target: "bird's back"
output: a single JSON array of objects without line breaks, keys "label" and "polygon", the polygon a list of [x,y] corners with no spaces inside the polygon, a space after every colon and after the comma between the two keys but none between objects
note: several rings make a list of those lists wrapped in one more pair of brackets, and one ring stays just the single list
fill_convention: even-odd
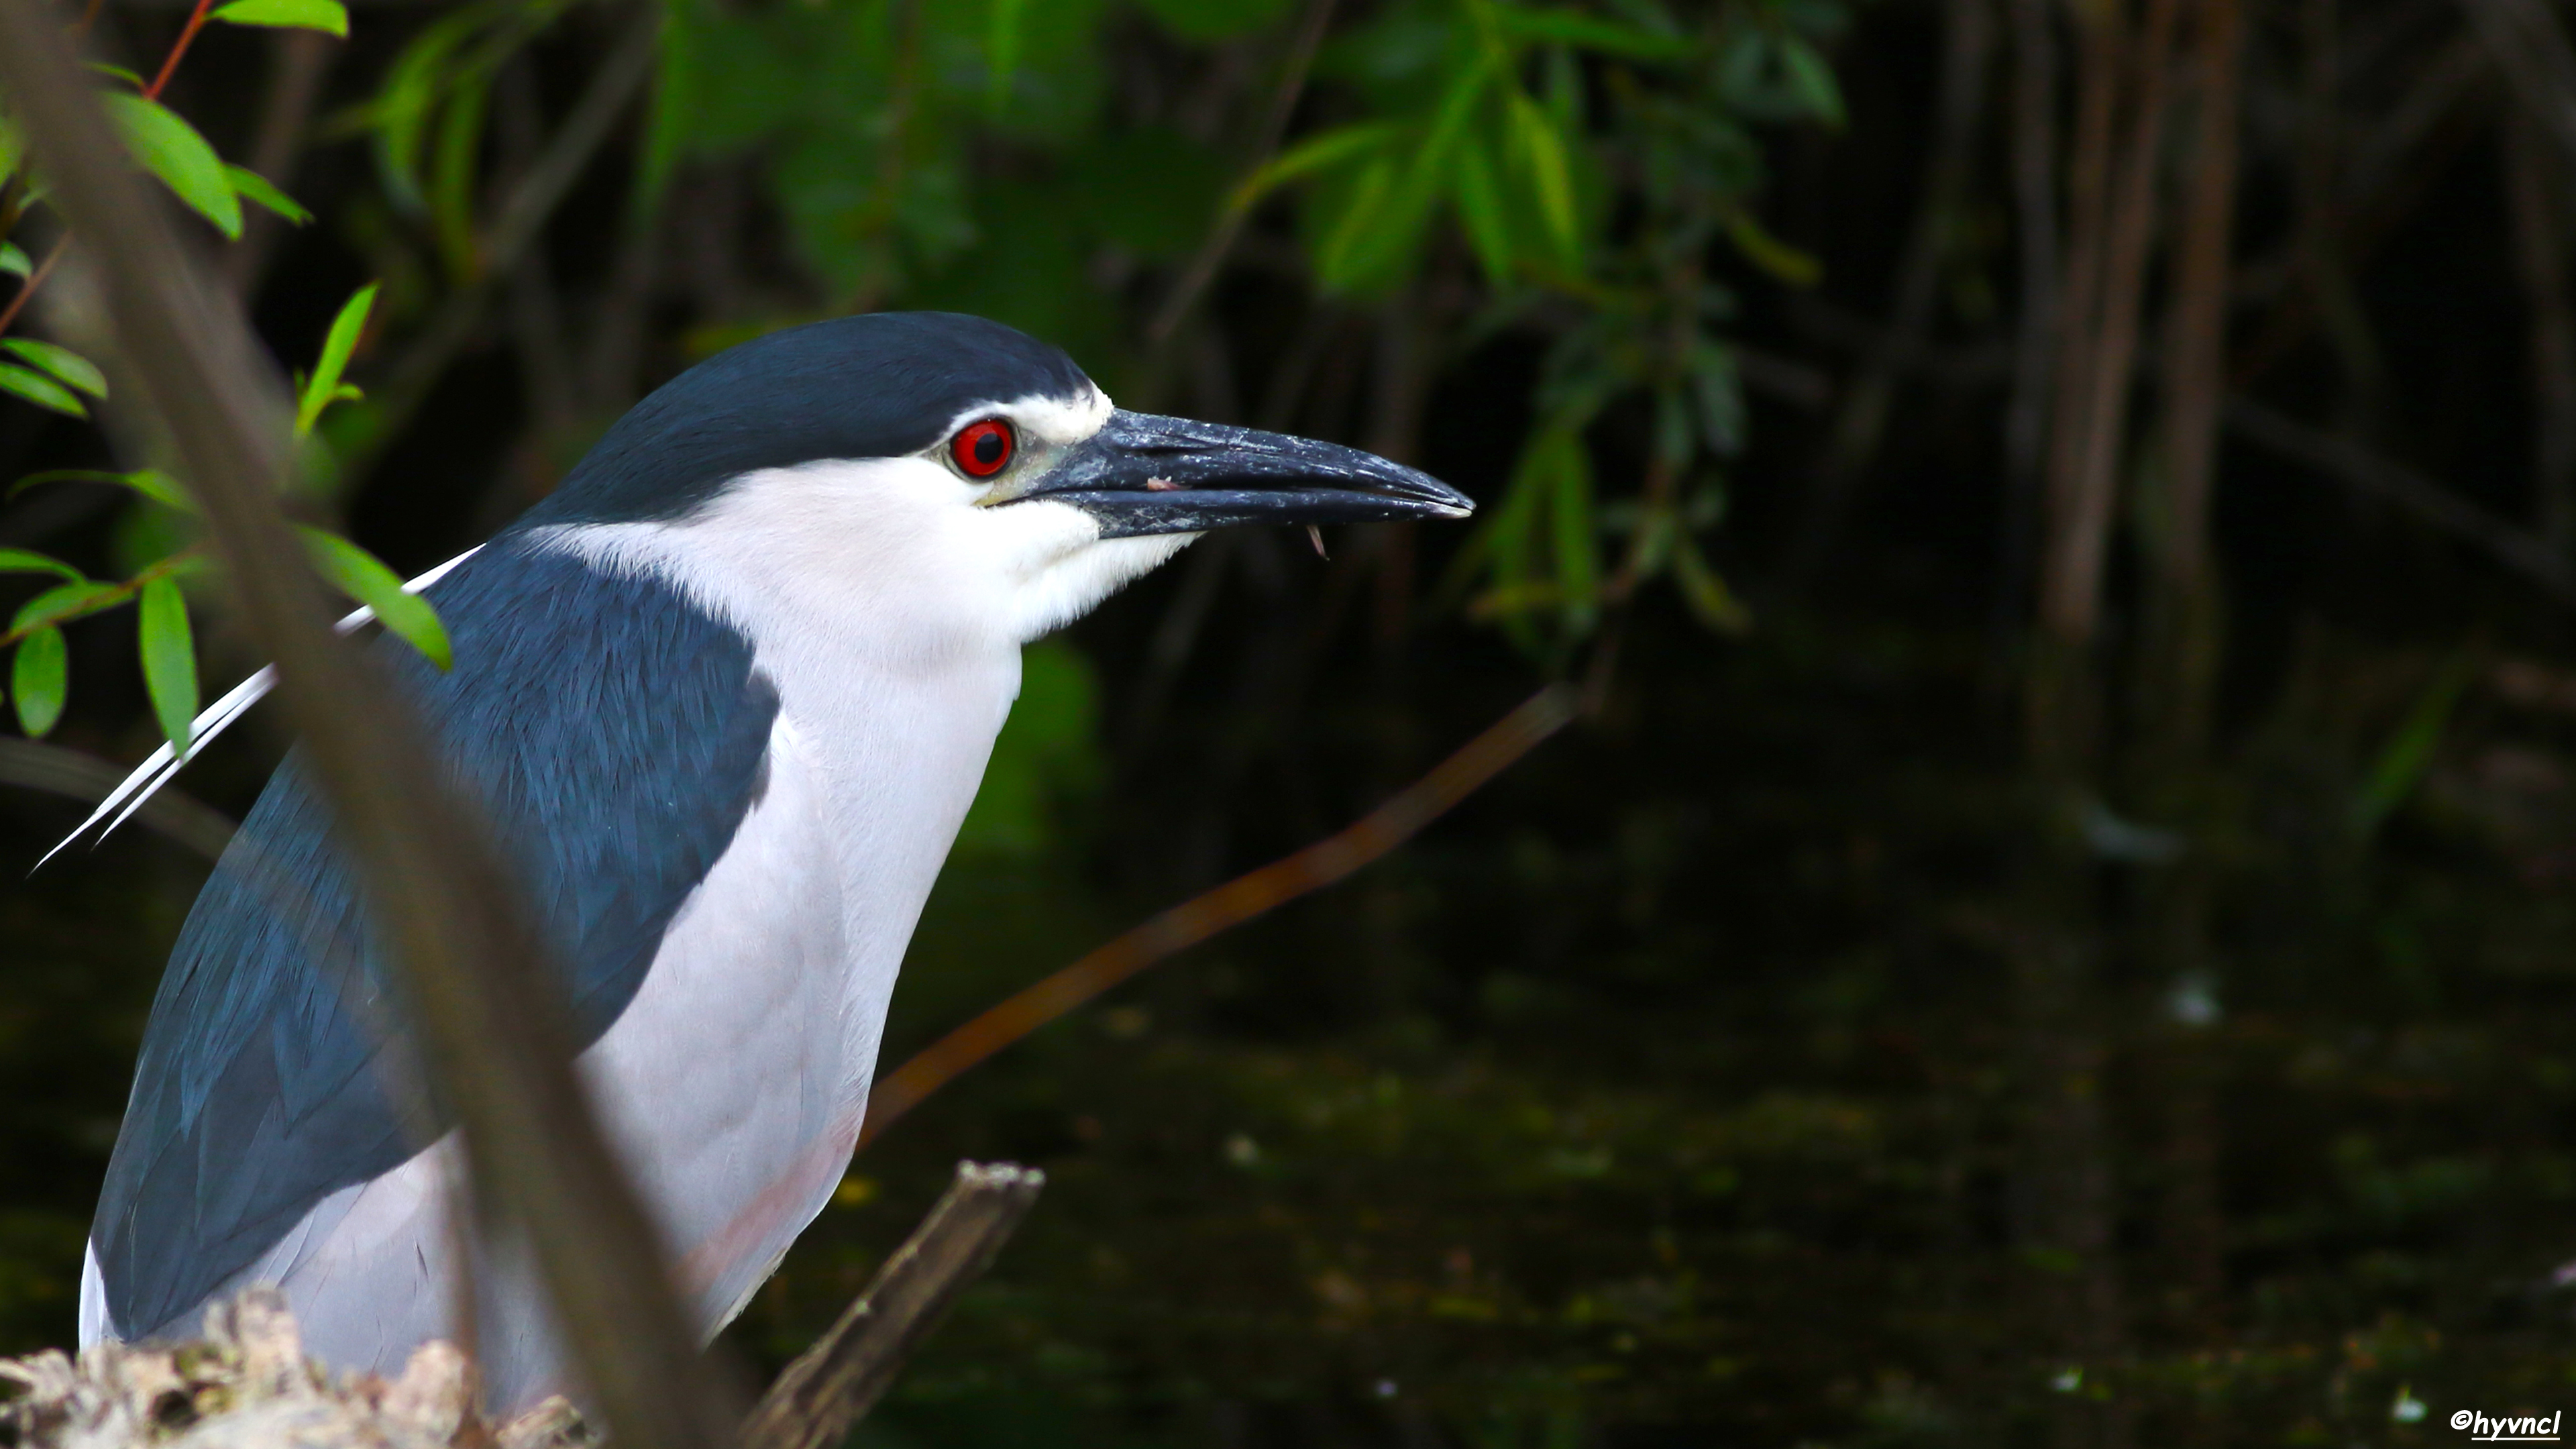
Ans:
[{"label": "bird's back", "polygon": [[[94,1225],[82,1336],[144,1337],[183,1327],[198,1304],[247,1275],[316,1251],[331,1218],[416,1156],[422,1135],[398,1107],[379,1033],[391,1016],[382,961],[369,936],[355,881],[298,759],[291,754],[258,802],[186,921],[152,1011],[133,1091]],[[503,536],[441,583],[431,596],[452,636],[457,666],[442,674],[399,644],[378,644],[377,655],[422,709],[451,766],[478,792],[558,953],[583,1045],[597,1045],[634,1006],[675,917],[731,844],[761,791],[778,699],[742,633],[661,581],[599,569],[523,536]],[[425,1327],[388,1313],[375,1345],[341,1344],[342,1355],[400,1356]]]}]

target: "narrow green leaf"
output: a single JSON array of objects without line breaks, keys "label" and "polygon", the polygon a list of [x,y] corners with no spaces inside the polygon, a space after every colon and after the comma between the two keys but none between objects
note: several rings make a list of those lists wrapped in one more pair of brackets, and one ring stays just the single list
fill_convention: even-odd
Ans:
[{"label": "narrow green leaf", "polygon": [[104,399],[107,395],[106,379],[98,368],[80,355],[60,345],[24,337],[12,337],[0,341],[0,347],[50,374],[57,380],[93,397]]},{"label": "narrow green leaf", "polygon": [[15,364],[0,363],[0,392],[12,394],[28,402],[77,418],[87,418],[87,410],[77,396],[50,377]]},{"label": "narrow green leaf", "polygon": [[379,285],[372,282],[351,296],[334,318],[312,375],[303,383],[294,431],[300,437],[308,435],[326,408],[341,396],[341,377],[364,331]]},{"label": "narrow green leaf", "polygon": [[23,605],[12,620],[10,632],[19,633],[41,626],[58,624],[114,605],[123,599],[125,593],[116,585],[99,581],[84,580],[55,586],[40,593]]},{"label": "narrow green leaf", "polygon": [[1508,97],[1512,134],[1527,168],[1536,201],[1560,261],[1571,267],[1580,257],[1580,238],[1571,171],[1564,140],[1544,110],[1517,88]]},{"label": "narrow green leaf", "polygon": [[427,198],[438,245],[451,277],[463,281],[477,277],[482,270],[481,233],[475,218],[475,203],[481,191],[479,165],[486,133],[483,121],[489,104],[491,72],[479,69],[456,78],[436,128]]},{"label": "narrow green leaf", "polygon": [[314,219],[312,214],[271,182],[248,168],[227,163],[224,168],[225,174],[239,196],[257,204],[297,226],[308,224]]},{"label": "narrow green leaf", "polygon": [[[13,124],[4,117],[0,117],[0,182],[4,182],[14,174],[23,158],[23,142]],[[18,254],[23,262],[24,253]]]},{"label": "narrow green leaf", "polygon": [[1745,406],[1733,349],[1714,341],[1702,341],[1692,349],[1690,375],[1702,432],[1709,449],[1721,455],[1732,455],[1741,450],[1745,429]]},{"label": "narrow green leaf", "polygon": [[1829,127],[1840,129],[1847,121],[1846,109],[1829,62],[1803,39],[1793,34],[1783,34],[1777,40],[1779,59],[1791,90],[1815,117]]},{"label": "narrow green leaf", "polygon": [[[29,255],[14,243],[0,242],[0,274],[14,275],[23,279],[31,277],[33,265]],[[5,156],[0,156],[0,180],[5,180],[11,169]]]},{"label": "narrow green leaf", "polygon": [[1409,245],[1419,228],[1407,229],[1391,204],[1400,171],[1395,156],[1379,156],[1369,161],[1346,192],[1337,197],[1342,209],[1327,223],[1313,263],[1319,285],[1328,292],[1347,292],[1362,289],[1378,269],[1370,264],[1386,255],[1391,248]]},{"label": "narrow green leaf", "polygon": [[1550,440],[1551,468],[1554,474],[1551,502],[1552,546],[1557,568],[1557,577],[1570,612],[1586,614],[1596,602],[1600,569],[1589,461],[1579,435],[1563,431]]},{"label": "narrow green leaf", "polygon": [[987,37],[988,109],[997,116],[1007,108],[1018,66],[1021,43],[1021,20],[1028,0],[992,0]]},{"label": "narrow green leaf", "polygon": [[348,13],[339,0],[233,0],[211,12],[211,18],[239,25],[319,30],[345,40],[348,32]]},{"label": "narrow green leaf", "polygon": [[1561,8],[1528,9],[1496,5],[1490,12],[1505,34],[1521,40],[1559,43],[1594,52],[1645,61],[1688,59],[1696,48],[1687,37],[1587,15]]},{"label": "narrow green leaf", "polygon": [[297,526],[315,566],[327,581],[352,599],[369,607],[386,629],[405,639],[443,670],[452,666],[452,648],[443,626],[426,600],[402,590],[400,579],[387,566],[353,542],[321,530]]},{"label": "narrow green leaf", "polygon": [[1739,251],[1756,266],[1788,285],[1802,287],[1813,286],[1821,278],[1822,264],[1815,256],[1776,238],[1746,211],[1738,209],[1729,216],[1727,226],[1729,236]]},{"label": "narrow green leaf", "polygon": [[1241,212],[1284,183],[1340,164],[1387,145],[1398,135],[1400,128],[1392,123],[1365,123],[1340,128],[1306,140],[1259,167],[1235,187],[1228,200],[1228,210]]},{"label": "narrow green leaf", "polygon": [[141,592],[138,614],[140,653],[147,691],[162,730],[180,758],[186,757],[190,741],[190,724],[198,709],[201,696],[187,603],[177,582],[165,577],[149,581]]},{"label": "narrow green leaf", "polygon": [[1752,616],[1714,568],[1710,566],[1687,535],[1675,539],[1672,558],[1675,576],[1691,612],[1706,626],[1718,632],[1740,634],[1751,628]]},{"label": "narrow green leaf", "polygon": [[1458,156],[1454,185],[1455,200],[1469,240],[1490,285],[1500,289],[1514,280],[1515,266],[1511,231],[1494,175],[1494,167],[1481,146],[1469,145]]},{"label": "narrow green leaf", "polygon": [[378,140],[379,162],[389,191],[405,209],[418,209],[423,203],[419,173],[420,153],[434,116],[437,100],[456,60],[456,54],[489,20],[484,8],[468,5],[424,29],[403,51],[390,68],[382,90],[371,109]]},{"label": "narrow green leaf", "polygon": [[147,468],[125,473],[86,469],[63,469],[43,471],[20,478],[10,489],[10,497],[35,485],[60,482],[86,482],[111,484],[129,488],[161,504],[185,512],[196,512],[196,506],[174,479],[159,470]]},{"label": "narrow green leaf", "polygon": [[33,551],[15,548],[0,548],[0,573],[49,573],[73,582],[86,582],[85,576],[76,567]]},{"label": "narrow green leaf", "polygon": [[58,630],[44,627],[21,641],[14,657],[11,686],[20,728],[32,739],[48,734],[60,718],[67,693],[68,660],[66,643]]},{"label": "narrow green leaf", "polygon": [[2434,760],[2457,703],[2476,674],[2477,658],[2465,649],[2446,662],[2421,695],[2403,723],[2383,749],[2350,810],[2353,824],[2365,837],[2405,802]]},{"label": "narrow green leaf", "polygon": [[154,100],[135,94],[108,91],[101,99],[132,155],[186,204],[207,218],[228,238],[238,239],[243,220],[238,199],[217,153],[188,122]]}]

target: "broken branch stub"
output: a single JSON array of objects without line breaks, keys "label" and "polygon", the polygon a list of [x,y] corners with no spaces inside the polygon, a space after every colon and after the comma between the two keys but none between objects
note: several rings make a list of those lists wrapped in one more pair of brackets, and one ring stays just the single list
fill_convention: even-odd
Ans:
[{"label": "broken branch stub", "polygon": [[939,1323],[967,1284],[983,1272],[1033,1203],[1044,1183],[1044,1172],[1006,1164],[960,1163],[953,1183],[924,1220],[822,1339],[785,1369],[745,1421],[740,1439],[747,1449],[830,1449],[879,1400],[908,1356]]}]

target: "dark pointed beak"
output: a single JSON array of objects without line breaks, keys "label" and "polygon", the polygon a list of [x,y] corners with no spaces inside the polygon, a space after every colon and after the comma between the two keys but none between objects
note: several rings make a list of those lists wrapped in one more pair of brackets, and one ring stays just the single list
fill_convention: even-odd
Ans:
[{"label": "dark pointed beak", "polygon": [[1466,496],[1422,472],[1349,447],[1243,428],[1121,410],[1093,437],[1070,449],[1057,465],[1011,501],[1046,498],[1080,507],[1099,521],[1103,538],[1196,532],[1252,524],[1318,525],[1391,520],[1465,518],[1475,506]]}]

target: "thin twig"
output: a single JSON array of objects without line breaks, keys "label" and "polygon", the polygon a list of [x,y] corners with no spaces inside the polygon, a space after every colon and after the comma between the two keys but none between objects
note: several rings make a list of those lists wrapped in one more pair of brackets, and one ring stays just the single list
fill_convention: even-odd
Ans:
[{"label": "thin twig", "polygon": [[2155,234],[2156,192],[2177,0],[2150,0],[2135,54],[2134,107],[2115,194],[2110,201],[2102,260],[2084,341],[2088,344],[2074,411],[2076,436],[2068,449],[2073,471],[2061,479],[2052,499],[2048,570],[2042,580],[2041,621],[2060,642],[2079,645],[2091,639],[2101,607],[2102,579],[2126,433],[2146,269]]},{"label": "thin twig", "polygon": [[1953,253],[1972,172],[1995,29],[1989,0],[1945,0],[1944,49],[1932,119],[1934,141],[1906,248],[1900,262],[1890,323],[1843,395],[1816,472],[1813,492],[1785,573],[1793,584],[1803,584],[1832,549],[1858,493],[1860,478],[1878,452],[1899,387],[1929,340],[1936,323],[1945,260]]},{"label": "thin twig", "polygon": [[983,1273],[1035,1201],[1046,1180],[1043,1172],[1007,1164],[960,1163],[951,1187],[824,1337],[783,1371],[745,1421],[741,1438],[747,1449],[826,1449],[840,1442],[886,1391],[905,1359],[933,1331],[966,1286]]},{"label": "thin twig", "polygon": [[631,1449],[718,1449],[735,1428],[708,1378],[648,1216],[624,1177],[573,1071],[568,1009],[539,932],[478,811],[451,792],[414,712],[328,628],[317,581],[291,562],[301,555],[273,497],[291,465],[287,395],[232,298],[214,286],[172,231],[168,211],[133,178],[87,79],[50,14],[34,0],[0,0],[0,77],[17,120],[58,189],[55,201],[97,267],[105,323],[133,385],[122,390],[135,418],[165,434],[197,498],[247,625],[276,667],[312,773],[365,886],[370,919],[411,1030],[396,1058],[424,1073],[438,1103],[461,1125],[476,1198],[526,1235],[576,1369],[616,1437]]},{"label": "thin twig", "polygon": [[190,16],[151,83],[143,91],[148,99],[157,99],[173,76],[180,61],[207,20],[213,0],[195,0]]},{"label": "thin twig", "polygon": [[[142,92],[147,98],[156,100],[175,72],[177,66],[208,17],[213,0],[195,0],[190,18],[165,58],[154,79]],[[5,334],[66,252],[71,238],[67,232],[57,239],[42,261],[25,280],[24,284],[5,308],[0,308],[0,334]],[[95,21],[99,7],[98,0],[94,0],[75,29],[74,35],[85,37]]]},{"label": "thin twig", "polygon": [[1008,1046],[1160,961],[1284,903],[1344,878],[1388,853],[1563,728],[1577,715],[1578,701],[1570,686],[1551,683],[1418,780],[1348,828],[1151,918],[1076,961],[1008,998],[945,1036],[875,1084],[859,1141],[864,1144],[949,1081]]},{"label": "thin twig", "polygon": [[459,351],[471,340],[497,287],[514,269],[609,136],[615,123],[651,75],[660,33],[660,8],[649,3],[640,5],[626,32],[549,143],[513,191],[483,243],[481,273],[447,297],[424,331],[412,341],[388,377],[372,388],[378,421],[366,444],[344,465],[348,475],[359,476],[398,435]]},{"label": "thin twig", "polygon": [[57,239],[5,308],[0,308],[0,335],[5,333],[66,253],[71,238],[66,234]]},{"label": "thin twig", "polygon": [[[1271,160],[1284,138],[1334,10],[1336,0],[1311,0],[1253,151],[1252,171]],[[1167,342],[1223,264],[1247,218],[1249,209],[1229,205],[1199,252],[1172,289],[1146,330],[1148,346],[1157,350]]]},{"label": "thin twig", "polygon": [[2576,570],[2536,534],[2484,510],[2450,490],[2350,440],[2303,424],[2260,404],[2238,400],[2227,409],[2226,423],[2233,432],[2266,448],[2395,505],[2476,546],[2563,603],[2576,604]]}]

